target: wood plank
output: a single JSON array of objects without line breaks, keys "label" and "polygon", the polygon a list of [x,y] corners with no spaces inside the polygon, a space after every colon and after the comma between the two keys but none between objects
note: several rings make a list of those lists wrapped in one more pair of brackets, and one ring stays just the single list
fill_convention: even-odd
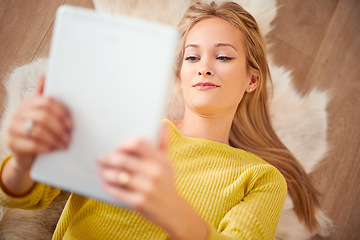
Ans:
[{"label": "wood plank", "polygon": [[2,58],[0,59],[1,73],[0,79],[3,79],[13,68],[27,63],[30,61],[37,50],[42,40],[46,34],[53,21],[55,11],[60,4],[63,3],[63,0],[55,0],[50,4],[44,0],[25,1],[19,0],[3,0],[1,6],[0,37],[0,51],[2,54]]},{"label": "wood plank", "polygon": [[[294,70],[294,76],[296,85],[304,94],[311,89],[318,88],[329,90],[332,98],[328,105],[329,121],[328,139],[330,148],[328,155],[312,175],[318,184],[323,193],[322,201],[325,209],[334,220],[336,228],[332,236],[328,238],[316,237],[312,240],[325,239],[329,240],[342,239],[347,239],[351,240],[360,239],[360,190],[358,186],[360,177],[360,137],[359,113],[360,99],[360,71],[358,65],[360,61],[360,29],[357,25],[360,21],[360,1],[354,0],[324,0],[310,1],[294,0],[290,1],[277,0],[283,6],[279,11],[278,16],[274,23],[275,28],[269,37],[274,45],[270,50],[278,64]],[[16,67],[27,63],[34,58],[47,56],[49,49],[55,12],[60,4],[68,4],[93,8],[92,0],[34,0],[30,1],[18,0],[0,0],[0,51],[2,55],[0,62],[0,83]],[[5,99],[5,91],[0,84],[0,113]]]},{"label": "wood plank", "polygon": [[360,21],[360,1],[353,0],[325,1],[300,1],[296,0],[290,1],[278,0],[283,6],[279,11],[278,17],[274,22],[275,28],[270,37],[271,41],[274,45],[270,50],[274,57],[276,63],[294,70],[295,86],[303,93],[317,88],[329,91],[331,99],[328,105],[328,138],[330,150],[327,156],[312,175],[318,184],[323,194],[322,200],[323,208],[334,221],[335,227],[334,233],[329,238],[314,237],[313,240],[325,239],[329,240],[342,239],[360,239],[360,204],[359,200],[360,190],[358,186],[360,177],[360,154],[358,148],[360,141],[359,109],[360,103],[360,69],[358,65],[360,61],[360,29],[357,25]]},{"label": "wood plank", "polygon": [[309,89],[309,87],[303,84],[303,79],[305,79],[309,72],[314,61],[314,57],[306,54],[300,51],[281,39],[277,39],[276,37],[273,37],[272,40],[276,40],[276,46],[273,46],[270,50],[271,56],[273,57],[274,61],[277,65],[287,67],[285,68],[292,71],[291,74],[294,80],[293,83],[296,89],[302,93],[306,93]]},{"label": "wood plank", "polygon": [[360,59],[360,33],[358,25],[360,21],[360,2],[355,0],[340,0],[328,28],[308,76],[304,82],[305,85],[330,90],[332,99],[328,105],[328,121],[329,127],[328,138],[331,149],[327,158],[322,162],[322,166],[315,171],[314,176],[323,191],[323,206],[333,220],[336,228],[329,240],[342,239],[360,239],[360,210],[359,203],[360,190],[358,186],[360,178],[360,152],[358,148],[360,144],[360,127],[359,123],[360,115],[360,70],[358,66]]},{"label": "wood plank", "polygon": [[318,49],[322,40],[328,25],[337,5],[338,0],[328,0],[306,1],[295,1],[277,0],[278,4],[280,8],[277,16],[280,20],[276,22],[276,28],[273,33],[277,38],[282,40],[297,49],[308,55],[312,56]]},{"label": "wood plank", "polygon": [[293,70],[293,75],[295,80],[294,84],[303,93],[310,88],[302,83],[308,74],[311,66],[324,37],[329,21],[334,13],[338,0],[331,0],[303,1],[295,0],[291,1],[281,0],[277,0],[280,7],[277,16],[273,24],[275,29],[269,35],[270,42],[273,46],[269,52],[273,54],[275,63]]},{"label": "wood plank", "polygon": [[308,77],[307,82],[313,81],[316,79],[321,79],[319,82],[321,87],[325,88],[329,85],[333,84],[339,87],[345,88],[354,81],[357,82],[360,75],[360,68],[357,66],[360,61],[360,28],[358,25],[360,21],[360,2],[356,0],[341,0],[331,23],[329,30],[324,38],[323,42]]},{"label": "wood plank", "polygon": [[2,56],[0,59],[0,87],[0,115],[3,111],[3,108],[6,97],[6,92],[3,85],[4,81],[15,68],[31,61],[47,31],[53,20],[53,16],[57,8],[64,0],[53,0],[50,5],[49,2],[45,0],[34,0],[30,1],[14,0],[2,0],[0,6],[0,51]]},{"label": "wood plank", "polygon": [[13,0],[1,0],[0,9],[0,51],[2,55],[0,62],[0,117],[3,111],[4,103],[7,96],[3,83],[15,68],[31,62],[34,58],[47,57],[49,51],[52,32],[52,28],[55,17],[56,10],[60,5],[65,4],[94,8],[91,0],[52,0],[50,5],[48,0],[35,0],[31,1]]},{"label": "wood plank", "polygon": [[[41,44],[38,50],[34,56],[34,59],[42,57],[48,57],[50,48],[51,41],[53,30],[54,20],[51,26]],[[94,5],[92,1],[93,0],[65,0],[64,4],[87,8],[94,9]]]},{"label": "wood plank", "polygon": [[343,239],[359,239],[360,233],[359,223],[360,209],[359,201],[360,189],[359,187],[360,171],[359,165],[360,153],[358,146],[360,145],[359,140],[360,127],[358,123],[360,115],[354,108],[353,101],[359,99],[360,87],[359,83],[353,85],[346,90],[341,90],[338,95],[344,94],[344,97],[338,97],[334,96],[333,100],[329,103],[328,111],[329,115],[329,128],[328,135],[330,150],[328,155],[319,168],[315,170],[313,175],[323,194],[322,204],[324,209],[334,221],[335,230],[332,236],[328,240]]}]

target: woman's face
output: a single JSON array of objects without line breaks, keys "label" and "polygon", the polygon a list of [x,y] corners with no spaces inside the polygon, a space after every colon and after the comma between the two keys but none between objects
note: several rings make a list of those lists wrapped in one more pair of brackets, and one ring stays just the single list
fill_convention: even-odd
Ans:
[{"label": "woman's face", "polygon": [[185,40],[184,48],[184,57],[180,74],[181,81],[186,107],[197,114],[206,115],[222,114],[228,112],[235,113],[245,91],[249,89],[251,81],[251,76],[247,69],[246,58],[246,53],[243,34],[239,29],[227,21],[217,17],[213,17],[201,21],[194,26],[189,32]]}]

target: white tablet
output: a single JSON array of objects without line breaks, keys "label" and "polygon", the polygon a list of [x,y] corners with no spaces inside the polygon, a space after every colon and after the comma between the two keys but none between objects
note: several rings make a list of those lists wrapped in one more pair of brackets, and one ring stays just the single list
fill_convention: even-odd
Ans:
[{"label": "white tablet", "polygon": [[178,37],[176,28],[161,24],[133,18],[109,15],[77,7],[63,6],[58,9],[55,24],[45,87],[45,94],[53,97],[68,107],[73,117],[74,127],[72,134],[72,140],[68,150],[38,156],[33,166],[31,173],[33,179],[62,189],[123,206],[103,191],[100,185],[100,180],[96,172],[95,158],[109,152],[123,140],[135,136],[140,136],[155,139],[165,106],[169,84],[172,74]]}]

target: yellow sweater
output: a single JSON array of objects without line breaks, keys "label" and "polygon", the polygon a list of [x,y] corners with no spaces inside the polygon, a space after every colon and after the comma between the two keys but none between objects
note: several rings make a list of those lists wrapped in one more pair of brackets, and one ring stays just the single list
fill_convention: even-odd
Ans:
[{"label": "yellow sweater", "polygon": [[[170,121],[166,121],[170,127],[170,143],[169,156],[173,164],[175,171],[176,186],[179,194],[189,202],[197,212],[209,225],[210,230],[209,239],[273,239],[284,203],[287,191],[286,182],[278,170],[253,154],[227,145],[207,140],[187,137],[183,136]],[[52,239],[81,239],[85,240],[98,239],[168,239],[166,232],[159,227],[149,222],[140,215],[133,211],[121,208],[75,194],[71,194],[61,216]],[[39,209],[45,207],[59,194],[61,190],[42,184],[37,183],[30,194],[22,198],[13,198],[0,191],[0,205],[28,209]]]}]

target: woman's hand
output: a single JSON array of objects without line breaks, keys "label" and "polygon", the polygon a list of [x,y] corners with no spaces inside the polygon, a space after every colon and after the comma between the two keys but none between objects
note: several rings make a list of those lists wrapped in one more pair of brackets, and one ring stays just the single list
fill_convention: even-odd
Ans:
[{"label": "woman's hand", "polygon": [[42,95],[45,77],[40,77],[38,83],[37,92],[35,96],[25,99],[13,114],[8,128],[7,143],[14,157],[18,162],[18,164],[26,168],[30,168],[35,156],[40,153],[45,153],[59,149],[65,149],[68,145],[70,141],[70,134],[72,126],[70,115],[66,108],[61,104],[50,97]]},{"label": "woman's hand", "polygon": [[[112,152],[105,156],[98,159],[99,169],[99,174],[103,182],[103,187],[111,196],[135,210],[154,223],[166,230],[172,239],[205,239],[207,232],[207,226],[188,203],[178,195],[175,185],[173,168],[168,159],[165,149],[166,144],[161,144],[161,147],[155,146],[151,143],[142,139],[133,139],[123,143]],[[186,236],[187,234],[192,237]]]},{"label": "woman's hand", "polygon": [[[67,148],[70,141],[70,134],[72,126],[70,115],[66,108],[58,102],[50,97],[42,95],[44,85],[45,77],[40,77],[38,81],[37,92],[35,96],[26,98],[14,112],[8,127],[7,138],[7,143],[12,153],[12,157],[4,167],[2,177],[2,182],[8,191],[16,195],[24,193],[33,181],[29,177],[30,169],[36,155],[42,153],[46,153],[54,150]],[[25,180],[30,182],[24,185]],[[22,179],[25,175],[27,179]]]},{"label": "woman's hand", "polygon": [[167,158],[166,152],[154,146],[149,142],[142,139],[132,139],[121,144],[111,153],[103,157],[98,159],[99,167],[99,174],[103,182],[104,189],[112,196],[116,199],[142,214],[146,217],[156,222],[162,216],[158,216],[165,206],[173,207],[179,197],[175,188],[173,170],[171,165]]}]

